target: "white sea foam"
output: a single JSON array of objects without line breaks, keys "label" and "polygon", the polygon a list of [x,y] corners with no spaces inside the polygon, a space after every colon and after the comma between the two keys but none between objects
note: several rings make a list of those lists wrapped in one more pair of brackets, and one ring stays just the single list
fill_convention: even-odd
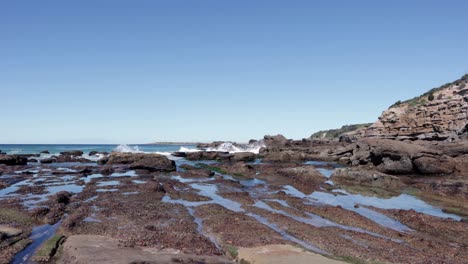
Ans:
[{"label": "white sea foam", "polygon": [[92,161],[97,161],[106,156],[106,155],[99,153],[98,154],[92,155],[90,156],[89,154],[85,154],[81,155],[84,156],[82,157],[88,159]]},{"label": "white sea foam", "polygon": [[126,144],[121,144],[114,148],[114,151],[119,152],[126,152],[137,153],[141,152],[138,146],[130,146]]},{"label": "white sea foam", "polygon": [[256,141],[256,142],[249,144],[241,145],[243,144],[236,144],[236,145],[231,142],[225,142],[214,148],[208,148],[207,151],[221,151],[233,153],[240,152],[251,152],[257,154],[258,154],[260,149],[265,146],[264,142],[260,141]]},{"label": "white sea foam", "polygon": [[189,148],[185,147],[180,147],[179,152],[198,152],[201,150],[197,149]]}]

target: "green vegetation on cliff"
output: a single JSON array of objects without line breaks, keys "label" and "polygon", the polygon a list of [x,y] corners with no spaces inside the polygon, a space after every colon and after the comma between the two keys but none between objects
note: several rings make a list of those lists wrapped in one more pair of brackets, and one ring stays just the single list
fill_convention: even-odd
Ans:
[{"label": "green vegetation on cliff", "polygon": [[453,82],[447,83],[439,87],[433,88],[425,93],[421,95],[408,100],[402,101],[398,101],[391,105],[390,108],[398,106],[402,104],[409,104],[411,107],[419,105],[424,104],[428,101],[426,100],[432,101],[434,98],[434,93],[445,88],[447,88],[453,85],[459,85],[463,86],[462,88],[466,86],[468,82],[468,74],[464,74],[460,79],[456,80]]},{"label": "green vegetation on cliff", "polygon": [[338,129],[334,129],[326,130],[319,131],[311,135],[311,138],[324,138],[333,139],[338,138],[341,134],[357,130],[361,128],[368,127],[373,124],[371,123],[366,123],[362,124],[359,124],[345,125]]}]

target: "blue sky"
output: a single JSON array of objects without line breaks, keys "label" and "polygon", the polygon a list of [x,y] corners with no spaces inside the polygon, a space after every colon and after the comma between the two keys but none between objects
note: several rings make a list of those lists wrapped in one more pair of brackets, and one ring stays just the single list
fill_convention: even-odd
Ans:
[{"label": "blue sky", "polygon": [[94,0],[87,1],[0,1],[0,104],[3,110],[0,122],[0,143],[140,143],[156,141],[178,141],[245,140],[281,133],[290,138],[303,138],[318,130],[338,127],[345,124],[374,121],[386,108],[397,100],[411,98],[439,85],[455,80],[468,72],[468,15],[468,1],[221,1],[162,1],[144,0],[138,1]]}]

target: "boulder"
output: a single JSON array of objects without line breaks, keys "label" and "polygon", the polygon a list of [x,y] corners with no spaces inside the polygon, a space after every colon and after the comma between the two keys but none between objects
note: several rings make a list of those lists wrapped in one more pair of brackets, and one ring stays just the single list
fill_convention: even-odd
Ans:
[{"label": "boulder", "polygon": [[107,163],[109,159],[109,157],[104,157],[100,159],[97,161],[97,164],[102,165],[108,164]]},{"label": "boulder", "polygon": [[182,152],[179,151],[171,153],[172,156],[177,157],[186,157],[186,152]]},{"label": "boulder", "polygon": [[169,159],[165,156],[157,154],[151,153],[150,154],[144,153],[128,153],[112,152],[106,164],[110,165],[115,164],[121,164],[128,165],[130,169],[142,169],[150,171],[170,172],[176,170],[176,166],[174,161]]},{"label": "boulder", "polygon": [[65,191],[60,191],[62,192],[59,192],[55,195],[56,197],[55,201],[58,203],[63,204],[68,204],[70,201],[71,194],[69,192]]},{"label": "boulder", "polygon": [[61,155],[79,156],[82,156],[83,155],[83,151],[77,150],[70,150],[72,151],[68,151],[60,152]]},{"label": "boulder", "polygon": [[0,155],[0,164],[4,164],[9,166],[20,165],[26,165],[27,163],[27,158],[19,155]]},{"label": "boulder", "polygon": [[40,160],[40,163],[43,164],[48,164],[56,162],[56,159],[52,158],[47,158]]},{"label": "boulder", "polygon": [[91,156],[95,155],[99,153],[98,151],[90,151],[88,155]]},{"label": "boulder", "polygon": [[39,153],[44,154],[49,154],[51,153],[47,150],[43,150],[45,151],[42,151]]},{"label": "boulder", "polygon": [[265,135],[264,138],[264,142],[267,148],[279,148],[283,147],[288,143],[288,139],[286,138],[282,135],[278,134],[279,135],[270,136],[272,135]]}]

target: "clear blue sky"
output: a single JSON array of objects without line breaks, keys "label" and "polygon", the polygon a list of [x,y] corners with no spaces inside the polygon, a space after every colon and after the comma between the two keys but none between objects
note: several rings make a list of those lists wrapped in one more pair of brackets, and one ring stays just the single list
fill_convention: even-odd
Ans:
[{"label": "clear blue sky", "polygon": [[290,138],[303,138],[318,130],[338,127],[344,124],[374,121],[386,108],[397,100],[411,98],[441,84],[455,80],[468,71],[468,1],[272,1],[223,1],[90,0],[86,1],[0,1],[0,103],[2,111],[0,122],[0,143],[139,143],[155,141],[178,141],[245,140],[281,133]]}]

